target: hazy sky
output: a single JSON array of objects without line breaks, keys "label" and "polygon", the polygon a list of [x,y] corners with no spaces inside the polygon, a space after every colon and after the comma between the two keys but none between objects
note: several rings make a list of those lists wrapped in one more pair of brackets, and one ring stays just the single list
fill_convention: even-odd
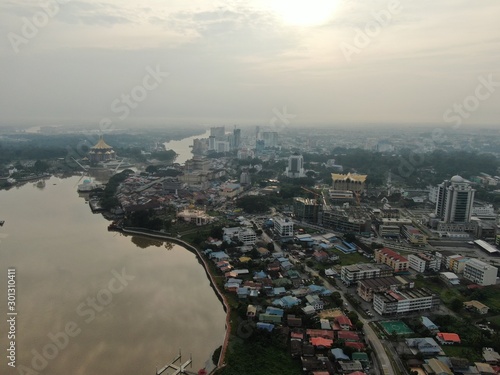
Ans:
[{"label": "hazy sky", "polygon": [[40,125],[45,124],[98,124],[102,121],[118,125],[199,124],[218,125],[251,124],[264,126],[277,121],[300,125],[362,123],[430,123],[455,125],[498,124],[500,117],[500,2],[496,0],[389,0],[350,1],[336,0],[223,0],[219,1],[153,0],[134,1],[120,0],[44,0],[0,0],[0,124]]}]

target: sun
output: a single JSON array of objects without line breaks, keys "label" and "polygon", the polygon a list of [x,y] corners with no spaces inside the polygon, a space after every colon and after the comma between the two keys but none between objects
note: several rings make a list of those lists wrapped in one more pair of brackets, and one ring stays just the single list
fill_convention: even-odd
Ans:
[{"label": "sun", "polygon": [[332,18],[339,5],[340,0],[267,0],[266,5],[273,13],[281,19],[283,23],[292,25],[303,26],[316,26],[324,24]]}]

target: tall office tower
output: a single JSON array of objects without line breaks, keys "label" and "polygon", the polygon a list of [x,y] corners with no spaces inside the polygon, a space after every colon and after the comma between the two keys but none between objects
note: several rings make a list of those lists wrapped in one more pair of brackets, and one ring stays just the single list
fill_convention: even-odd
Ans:
[{"label": "tall office tower", "polygon": [[208,139],[208,150],[211,151],[215,150],[216,140],[215,136],[210,135]]},{"label": "tall office tower", "polygon": [[452,177],[450,181],[447,180],[438,186],[438,193],[435,212],[437,217],[441,219],[443,223],[470,223],[475,191],[469,183],[460,176],[457,175]]},{"label": "tall office tower", "polygon": [[241,129],[234,129],[233,132],[233,149],[237,149],[240,147],[241,141]]},{"label": "tall office tower", "polygon": [[295,154],[290,156],[288,162],[288,166],[285,171],[285,174],[290,178],[296,178],[305,177],[305,171],[303,165],[304,164],[303,160],[303,156],[299,154]]},{"label": "tall office tower", "polygon": [[223,126],[221,127],[211,127],[210,130],[210,136],[216,137],[215,138],[215,139],[220,141],[225,140],[225,127]]},{"label": "tall office tower", "polygon": [[277,147],[278,143],[278,133],[276,132],[262,132],[261,135],[263,141],[264,139],[265,147]]}]

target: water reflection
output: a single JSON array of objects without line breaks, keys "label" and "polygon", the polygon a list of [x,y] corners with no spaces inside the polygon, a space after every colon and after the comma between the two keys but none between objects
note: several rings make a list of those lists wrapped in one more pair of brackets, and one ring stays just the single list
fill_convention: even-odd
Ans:
[{"label": "water reflection", "polygon": [[[223,310],[194,254],[179,246],[136,236],[130,238],[107,230],[108,222],[99,215],[93,215],[88,205],[83,204],[74,187],[78,177],[68,179],[50,178],[43,190],[26,184],[23,188],[0,191],[0,218],[7,222],[0,230],[0,277],[4,277],[7,265],[16,267],[18,278],[17,364],[31,368],[37,352],[43,356],[44,347],[51,342],[51,336],[64,331],[68,323],[73,322],[82,331],[70,339],[68,344],[38,373],[56,375],[71,374],[115,374],[134,375],[152,373],[156,365],[161,367],[174,358],[180,347],[186,355],[193,353],[193,371],[197,371],[223,341],[225,316]],[[110,283],[115,276],[114,271],[135,277],[120,293],[108,292],[120,285]],[[18,374],[3,361],[0,367],[0,374]],[[0,288],[0,301],[6,301],[6,288]],[[0,304],[0,313],[5,316],[6,304]]]}]

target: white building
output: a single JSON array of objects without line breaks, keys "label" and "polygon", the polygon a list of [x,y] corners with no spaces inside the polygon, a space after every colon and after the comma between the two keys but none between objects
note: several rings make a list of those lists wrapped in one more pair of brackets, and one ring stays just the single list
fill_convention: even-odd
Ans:
[{"label": "white building", "polygon": [[469,259],[465,265],[463,277],[473,282],[483,286],[490,285],[495,285],[498,272],[497,268],[481,261],[477,259]]},{"label": "white building", "polygon": [[298,178],[305,177],[305,171],[303,166],[304,162],[303,160],[303,156],[298,154],[294,154],[289,157],[288,161],[288,165],[285,171],[286,176],[290,178]]},{"label": "white building", "polygon": [[460,231],[469,230],[474,228],[470,225],[475,191],[467,181],[460,176],[456,175],[449,180],[445,181],[438,186],[438,190],[435,214],[441,221],[438,226],[438,230],[443,231]]},{"label": "white building", "polygon": [[239,240],[243,242],[244,245],[253,245],[257,242],[257,238],[256,234],[254,230],[250,228],[242,228],[238,235]]},{"label": "white building", "polygon": [[293,221],[283,218],[278,218],[274,220],[274,232],[281,237],[292,237],[294,233],[293,232]]},{"label": "white building", "polygon": [[422,273],[426,271],[439,271],[440,267],[440,259],[436,256],[429,254],[419,253],[417,254],[412,254],[408,255],[409,267],[413,269],[418,272]]},{"label": "white building", "polygon": [[384,293],[374,293],[373,304],[374,310],[381,315],[387,315],[402,314],[419,311],[436,309],[440,304],[440,300],[439,296],[425,289],[411,289],[402,291],[396,290],[391,290]]}]

